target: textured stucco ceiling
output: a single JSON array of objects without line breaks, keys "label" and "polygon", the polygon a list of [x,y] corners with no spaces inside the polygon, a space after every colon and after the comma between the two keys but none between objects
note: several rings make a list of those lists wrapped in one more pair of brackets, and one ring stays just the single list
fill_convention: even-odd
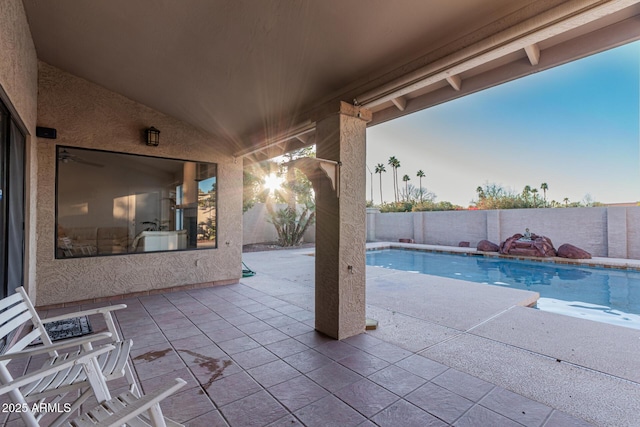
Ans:
[{"label": "textured stucco ceiling", "polygon": [[277,133],[296,121],[297,115],[333,98],[345,98],[360,89],[365,90],[419,66],[421,58],[446,54],[478,39],[487,37],[564,2],[557,0],[165,0],[57,0],[53,1],[23,0],[39,59],[208,131],[237,142],[239,149],[250,144],[248,136],[261,131],[268,135]]}]

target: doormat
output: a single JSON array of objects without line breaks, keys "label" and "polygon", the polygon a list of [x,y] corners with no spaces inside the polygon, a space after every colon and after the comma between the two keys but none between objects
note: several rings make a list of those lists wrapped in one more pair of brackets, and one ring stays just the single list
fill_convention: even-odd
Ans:
[{"label": "doormat", "polygon": [[[44,325],[52,342],[65,339],[78,337],[92,333],[92,328],[87,316],[83,316],[79,317],[46,323]],[[41,339],[37,338],[31,345],[41,344]]]}]

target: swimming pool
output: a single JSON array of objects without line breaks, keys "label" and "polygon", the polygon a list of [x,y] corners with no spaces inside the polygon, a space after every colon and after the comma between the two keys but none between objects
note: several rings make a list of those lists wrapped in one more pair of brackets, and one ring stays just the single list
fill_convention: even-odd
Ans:
[{"label": "swimming pool", "polygon": [[473,282],[533,291],[540,293],[537,309],[623,326],[640,329],[640,272],[593,267],[583,267],[551,263],[459,254],[446,254],[412,250],[387,249],[367,251],[367,265],[451,278]]}]

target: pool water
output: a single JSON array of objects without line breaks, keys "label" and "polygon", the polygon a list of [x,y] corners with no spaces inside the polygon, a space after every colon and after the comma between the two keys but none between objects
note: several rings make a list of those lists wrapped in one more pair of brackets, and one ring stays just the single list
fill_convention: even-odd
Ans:
[{"label": "pool water", "polygon": [[623,326],[640,329],[640,272],[592,267],[581,267],[543,262],[516,260],[481,256],[449,254],[397,249],[367,251],[367,265],[451,278],[473,282],[538,292],[540,296],[537,305],[537,309]]}]

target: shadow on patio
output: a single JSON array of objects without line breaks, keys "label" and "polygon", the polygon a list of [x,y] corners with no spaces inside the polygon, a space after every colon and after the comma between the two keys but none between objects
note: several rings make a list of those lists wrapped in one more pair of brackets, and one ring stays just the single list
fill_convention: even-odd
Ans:
[{"label": "shadow on patio", "polygon": [[[339,342],[314,332],[313,295],[313,259],[296,250],[245,254],[245,260],[259,274],[239,284],[123,300],[129,307],[116,313],[121,333],[134,341],[132,360],[144,392],[148,392],[176,377],[184,378],[189,384],[162,404],[165,415],[191,426],[264,426],[269,425],[346,426],[369,425],[392,426],[490,426],[497,425],[576,426],[589,424],[555,408],[565,408],[597,424],[625,425],[634,412],[627,413],[624,406],[599,414],[606,401],[593,408],[592,402],[579,401],[585,392],[584,373],[577,372],[567,387],[575,389],[576,405],[566,405],[566,400],[555,399],[554,382],[542,388],[531,374],[544,380],[550,375],[564,377],[556,371],[543,372],[543,363],[565,365],[549,360],[529,362],[529,369],[520,369],[522,355],[514,353],[514,346],[487,338],[478,351],[477,336],[469,333],[496,317],[535,310],[517,308],[504,310],[501,306],[515,307],[524,294],[509,295],[492,308],[478,302],[476,311],[430,310],[435,319],[424,319],[417,310],[421,302],[411,285],[417,279],[376,269],[368,270],[368,314],[380,320],[380,328]],[[504,368],[517,384],[524,385],[520,394],[507,390],[500,368],[493,371],[479,361],[468,363],[469,358],[492,358],[494,363],[505,365],[505,361],[496,356],[495,346],[502,346],[503,357],[514,362]],[[540,389],[551,399],[544,404],[522,395],[536,396]],[[394,298],[405,297],[406,309],[401,313],[394,309]],[[445,327],[440,320],[447,312],[459,323]],[[450,352],[448,345],[458,346],[458,354]],[[9,425],[21,425],[13,416]],[[608,389],[609,383],[593,382]],[[628,381],[627,387],[637,387],[637,383]],[[62,310],[51,310],[47,315],[56,314]],[[570,370],[581,371],[574,364]]]}]

